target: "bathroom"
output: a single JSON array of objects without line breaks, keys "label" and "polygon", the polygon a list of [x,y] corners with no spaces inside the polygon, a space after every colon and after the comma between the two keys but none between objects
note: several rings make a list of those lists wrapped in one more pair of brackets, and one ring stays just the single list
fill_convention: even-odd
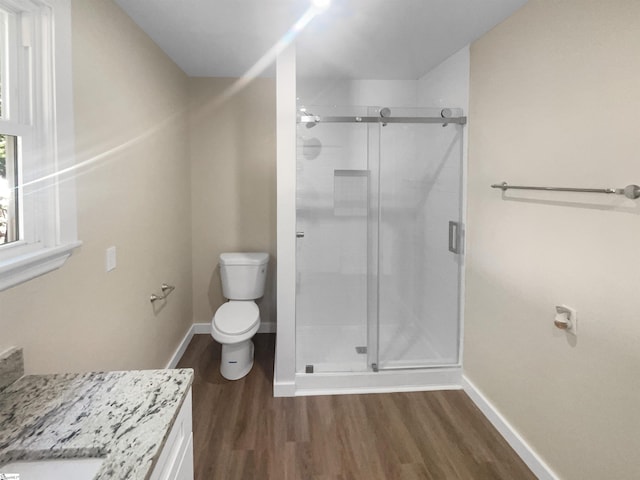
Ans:
[{"label": "bathroom", "polygon": [[[538,477],[572,479],[637,478],[640,419],[634,414],[640,395],[637,380],[640,369],[637,286],[639,257],[634,241],[640,233],[638,202],[621,197],[564,192],[501,192],[489,186],[504,181],[517,185],[601,188],[640,183],[639,142],[634,113],[640,103],[638,50],[640,13],[636,1],[532,0],[469,46],[469,104],[463,133],[469,146],[466,164],[465,259],[463,301],[462,374],[494,408],[484,414],[510,428],[500,432],[514,443],[530,447],[517,453],[542,467]],[[236,83],[234,78],[207,78],[183,72],[113,1],[72,1],[73,89],[76,163],[84,165],[75,175],[78,237],[82,242],[60,269],[0,292],[0,350],[16,345],[24,348],[25,374],[166,368],[189,332],[207,324],[223,300],[217,263],[219,253],[230,251],[265,251],[271,255],[267,292],[260,302],[263,332],[279,332],[287,311],[276,310],[278,268],[291,268],[278,253],[277,128],[276,78],[258,78],[210,110],[207,106]],[[554,327],[555,305],[568,305],[578,310],[578,334],[574,338]],[[164,304],[150,305],[149,298],[165,282],[176,287]],[[116,246],[116,269],[105,272],[105,251]]]}]

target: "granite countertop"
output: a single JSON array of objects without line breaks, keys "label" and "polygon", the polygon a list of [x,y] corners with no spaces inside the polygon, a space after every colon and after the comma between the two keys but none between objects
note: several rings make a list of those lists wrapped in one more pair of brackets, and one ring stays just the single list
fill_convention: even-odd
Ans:
[{"label": "granite countertop", "polygon": [[105,457],[95,480],[115,479],[140,480],[149,478],[193,379],[193,369],[179,369],[76,374],[32,375],[20,378],[0,392],[0,465],[19,460],[89,457]]}]

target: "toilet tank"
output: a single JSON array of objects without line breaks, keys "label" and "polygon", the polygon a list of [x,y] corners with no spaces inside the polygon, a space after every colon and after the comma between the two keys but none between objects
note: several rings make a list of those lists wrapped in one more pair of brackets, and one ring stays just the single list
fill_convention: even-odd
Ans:
[{"label": "toilet tank", "polygon": [[223,294],[225,298],[232,300],[250,300],[257,299],[263,296],[264,292],[269,257],[269,253],[221,253],[219,260]]}]

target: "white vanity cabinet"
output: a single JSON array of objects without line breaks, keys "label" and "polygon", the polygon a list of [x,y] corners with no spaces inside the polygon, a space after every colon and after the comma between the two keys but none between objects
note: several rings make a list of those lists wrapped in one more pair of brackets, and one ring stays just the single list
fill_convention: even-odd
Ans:
[{"label": "white vanity cabinet", "polygon": [[191,389],[189,389],[182,406],[159,457],[158,461],[151,475],[150,480],[193,480],[194,476],[193,455],[192,410],[192,396]]}]

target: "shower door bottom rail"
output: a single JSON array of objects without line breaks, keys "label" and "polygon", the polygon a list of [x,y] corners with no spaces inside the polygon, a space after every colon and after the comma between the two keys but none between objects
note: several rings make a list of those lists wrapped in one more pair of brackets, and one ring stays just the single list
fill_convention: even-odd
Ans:
[{"label": "shower door bottom rail", "polygon": [[406,370],[417,370],[440,369],[453,369],[460,368],[463,366],[459,363],[453,364],[433,365],[411,366],[386,366],[384,367],[372,362],[371,367],[373,372],[393,371]]}]

